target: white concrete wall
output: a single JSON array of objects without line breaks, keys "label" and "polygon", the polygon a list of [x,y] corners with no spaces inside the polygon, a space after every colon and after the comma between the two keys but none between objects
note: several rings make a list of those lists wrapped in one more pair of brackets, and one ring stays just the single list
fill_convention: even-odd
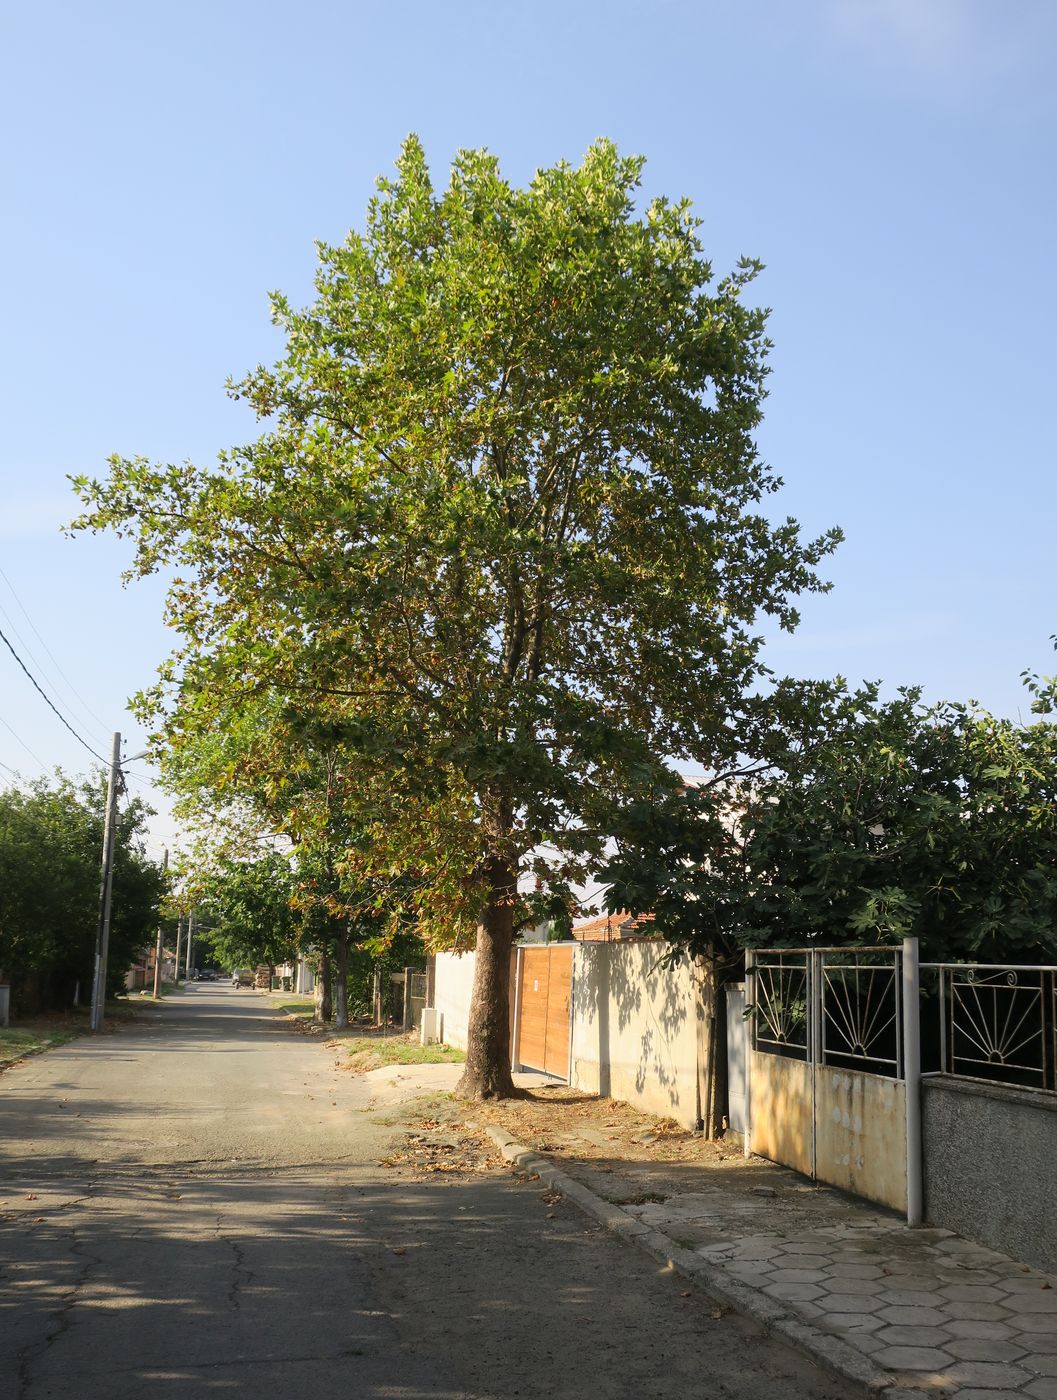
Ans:
[{"label": "white concrete wall", "polygon": [[674,1119],[686,1127],[693,1128],[698,1120],[697,1086],[697,1038],[695,996],[690,961],[684,958],[670,967],[657,966],[667,947],[659,941],[629,941],[579,944],[574,955],[572,1006],[572,1085],[627,1102],[644,1111]]},{"label": "white concrete wall", "polygon": [[435,991],[434,1004],[441,1016],[440,1036],[443,1042],[460,1049],[466,1049],[468,1025],[475,961],[473,952],[460,953],[442,952],[436,955]]}]

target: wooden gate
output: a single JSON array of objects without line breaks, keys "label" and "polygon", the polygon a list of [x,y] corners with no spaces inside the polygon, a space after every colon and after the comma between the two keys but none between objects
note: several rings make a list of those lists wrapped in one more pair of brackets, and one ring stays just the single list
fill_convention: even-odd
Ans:
[{"label": "wooden gate", "polygon": [[516,1061],[521,1067],[540,1070],[566,1081],[570,1073],[570,1016],[573,945],[557,945],[520,948],[520,973],[518,983]]}]

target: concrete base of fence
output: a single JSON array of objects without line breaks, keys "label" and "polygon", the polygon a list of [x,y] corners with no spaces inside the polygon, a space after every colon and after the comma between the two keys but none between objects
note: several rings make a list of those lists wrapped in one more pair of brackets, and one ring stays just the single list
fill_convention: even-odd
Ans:
[{"label": "concrete base of fence", "polygon": [[943,1075],[928,1075],[922,1079],[925,1198],[925,1213],[929,1223],[939,1225],[1047,1271],[1057,1274],[1057,1217],[1053,1210],[1054,1151],[1057,1144],[1057,1095]]}]

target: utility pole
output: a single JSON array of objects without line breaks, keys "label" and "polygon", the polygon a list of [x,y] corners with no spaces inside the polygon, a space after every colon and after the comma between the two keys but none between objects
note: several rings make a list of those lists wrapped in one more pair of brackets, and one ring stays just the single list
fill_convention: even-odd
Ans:
[{"label": "utility pole", "polygon": [[121,737],[119,732],[114,732],[105,814],[99,908],[90,1028],[97,1033],[103,1028],[112,890],[113,860]]},{"label": "utility pole", "polygon": [[174,975],[175,981],[178,985],[180,978],[180,961],[182,945],[183,927],[183,917],[181,914],[178,918],[176,944]]},{"label": "utility pole", "polygon": [[187,943],[186,970],[185,974],[188,981],[190,979],[192,964],[192,954],[196,923],[196,912],[192,910],[188,919]]},{"label": "utility pole", "polygon": [[[156,959],[155,963],[153,996],[156,1001],[160,997],[161,964],[163,952],[163,931],[161,918],[159,918],[156,947]],[[163,873],[167,872],[169,853],[166,847],[163,858]]]}]

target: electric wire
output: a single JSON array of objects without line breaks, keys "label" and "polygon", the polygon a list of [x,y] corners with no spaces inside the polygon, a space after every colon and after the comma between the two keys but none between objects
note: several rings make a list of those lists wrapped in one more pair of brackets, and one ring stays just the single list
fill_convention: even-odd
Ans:
[{"label": "electric wire", "polygon": [[49,707],[64,726],[92,756],[105,764],[107,760],[94,750],[87,742],[73,727],[60,712],[25,664],[4,632],[0,628],[0,637],[22,670]]},{"label": "electric wire", "polygon": [[[0,576],[10,589],[11,594],[20,609],[32,632],[45,651],[67,690],[76,698],[78,705],[85,714],[90,715],[91,721],[88,727],[106,733],[106,726],[98,716],[92,712],[85,701],[57,661],[51,649],[39,632],[34,621],[25,608],[25,604],[15,591],[13,583],[0,567]],[[74,714],[73,707],[59,696],[59,688],[48,675],[48,667],[34,654],[34,650],[15,625],[14,617],[0,602],[0,611],[6,619],[11,631],[25,650],[25,654],[56,692],[56,696],[60,704],[73,721],[81,725],[81,720]]]},{"label": "electric wire", "polygon": [[16,741],[34,760],[38,764],[42,771],[46,771],[47,766],[44,762],[25,742],[4,718],[0,715],[0,722],[8,731]]}]

